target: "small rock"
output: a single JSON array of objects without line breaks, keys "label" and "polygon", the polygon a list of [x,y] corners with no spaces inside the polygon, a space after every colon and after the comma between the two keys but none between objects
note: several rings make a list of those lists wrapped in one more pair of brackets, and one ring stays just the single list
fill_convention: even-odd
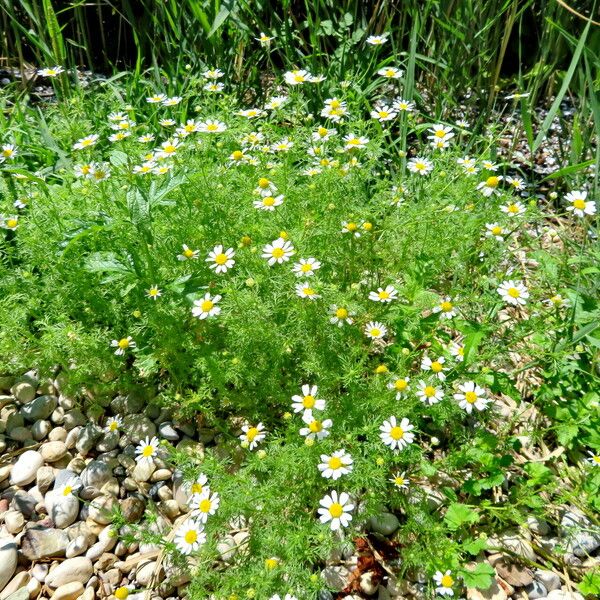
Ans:
[{"label": "small rock", "polygon": [[132,473],[132,477],[136,482],[140,483],[147,482],[150,478],[156,469],[156,466],[153,461],[144,460],[140,460],[136,465]]},{"label": "small rock", "polygon": [[467,588],[467,600],[508,600],[508,595],[494,578],[490,587],[485,590],[481,590],[473,588]]},{"label": "small rock", "polygon": [[394,514],[387,512],[382,512],[380,514],[370,518],[368,524],[371,531],[386,536],[392,535],[399,527],[400,523],[398,519]]},{"label": "small rock", "polygon": [[360,576],[359,583],[360,588],[362,592],[369,596],[371,596],[375,594],[379,586],[374,580],[374,571],[369,571],[364,573]]},{"label": "small rock", "polygon": [[548,523],[544,520],[531,515],[527,517],[527,525],[530,530],[538,535],[543,536],[547,535],[550,531],[550,527]]},{"label": "small rock", "polygon": [[31,577],[27,571],[21,571],[16,574],[0,594],[0,600],[4,600],[10,596],[18,590],[27,586]]},{"label": "small rock", "polygon": [[26,427],[22,426],[18,427],[12,427],[9,429],[7,429],[9,436],[12,440],[22,443],[31,438],[31,431]]},{"label": "small rock", "polygon": [[127,432],[127,436],[131,439],[132,443],[136,444],[147,437],[152,437],[156,435],[156,427],[153,422],[144,415],[136,414],[131,414],[124,417],[123,422],[123,430]]},{"label": "small rock", "polygon": [[51,431],[51,424],[46,420],[38,420],[31,426],[31,435],[35,441],[40,441],[47,437]]},{"label": "small rock", "polygon": [[113,511],[118,501],[112,496],[99,496],[90,503],[88,508],[89,512],[89,517],[98,523],[106,525],[112,522],[113,518]]},{"label": "small rock", "polygon": [[226,562],[230,562],[234,557],[237,551],[236,543],[231,535],[226,535],[217,545],[217,550],[219,553],[222,560]]},{"label": "small rock", "polygon": [[346,587],[350,576],[350,572],[345,566],[328,566],[321,571],[321,578],[326,582],[327,586],[335,591],[340,591]]},{"label": "small rock", "polygon": [[153,576],[156,566],[156,561],[152,561],[144,564],[136,570],[136,579],[139,585],[145,587],[149,585]]},{"label": "small rock", "polygon": [[491,537],[488,539],[489,546],[494,547],[498,545],[507,549],[519,556],[531,561],[536,561],[536,556],[529,540],[519,533],[514,531],[509,532],[506,532],[496,540]]},{"label": "small rock", "polygon": [[40,448],[39,451],[45,461],[49,463],[52,463],[57,461],[64,457],[67,454],[68,450],[65,443],[61,441],[52,441],[44,443]]},{"label": "small rock", "polygon": [[75,446],[77,450],[82,456],[86,456],[94,447],[97,441],[102,435],[102,429],[93,423],[88,423],[81,429]]},{"label": "small rock", "polygon": [[513,587],[523,587],[529,585],[534,581],[533,576],[533,572],[524,566],[512,563],[507,558],[503,558],[495,563],[495,568],[499,576]]},{"label": "small rock", "polygon": [[20,511],[14,510],[9,510],[4,515],[4,523],[6,528],[8,532],[12,534],[16,534],[20,532],[23,528],[25,524],[25,519],[24,515]]},{"label": "small rock", "polygon": [[35,526],[26,530],[25,536],[21,539],[21,554],[31,562],[43,559],[64,556],[69,540],[67,533],[59,529],[54,529],[45,527]]},{"label": "small rock", "polygon": [[32,567],[31,571],[31,575],[37,580],[41,583],[44,583],[48,573],[49,569],[49,565],[46,563],[37,563]]},{"label": "small rock", "polygon": [[58,402],[56,397],[49,395],[43,395],[45,396],[40,396],[25,404],[21,408],[21,413],[27,421],[32,422],[39,420],[46,420],[53,412],[56,409]]},{"label": "small rock", "polygon": [[55,479],[54,469],[49,466],[42,466],[38,471],[36,477],[36,485],[41,494],[45,494],[50,488]]},{"label": "small rock", "polygon": [[80,473],[81,480],[84,487],[93,487],[99,489],[112,478],[112,473],[110,467],[104,462],[97,460],[93,460],[87,464],[86,468]]},{"label": "small rock", "polygon": [[17,566],[17,547],[15,541],[11,538],[4,537],[6,538],[0,538],[0,590],[3,590],[6,585],[12,578]]},{"label": "small rock", "polygon": [[93,566],[91,561],[85,557],[74,557],[66,560],[48,574],[46,580],[46,584],[50,587],[56,589],[65,584],[78,581],[83,584],[87,583],[93,572]]},{"label": "small rock", "polygon": [[131,496],[123,500],[120,504],[122,514],[125,520],[129,523],[135,523],[139,521],[143,515],[146,507],[145,502],[139,498]]},{"label": "small rock", "polygon": [[45,500],[45,504],[49,514],[55,525],[58,529],[63,529],[75,522],[79,513],[79,499],[73,494],[67,494],[66,496],[58,490],[54,490],[46,493]]},{"label": "small rock", "polygon": [[29,600],[29,593],[26,587],[23,587],[18,590],[6,598],[5,600]]},{"label": "small rock", "polygon": [[42,456],[37,451],[29,450],[22,453],[11,471],[11,484],[19,486],[24,486],[32,482],[36,477],[38,469],[42,467],[44,463]]},{"label": "small rock", "polygon": [[74,600],[82,595],[84,591],[84,584],[78,581],[74,581],[58,587],[52,595],[50,600]]},{"label": "small rock", "polygon": [[48,436],[49,441],[59,441],[66,442],[68,433],[66,429],[62,427],[56,427],[51,430]]},{"label": "small rock", "polygon": [[559,576],[554,572],[549,570],[537,569],[534,574],[535,579],[539,582],[545,587],[548,592],[555,590],[559,590],[561,586],[561,581]]},{"label": "small rock", "polygon": [[88,536],[80,534],[68,544],[64,555],[68,558],[72,558],[80,555],[87,551],[89,545]]},{"label": "small rock", "polygon": [[525,587],[525,590],[530,600],[537,600],[543,598],[547,598],[548,592],[544,585],[537,581],[533,581],[533,582]]},{"label": "small rock", "polygon": [[149,481],[154,482],[166,481],[170,479],[173,473],[168,469],[162,469],[157,469],[151,476]]},{"label": "small rock", "polygon": [[34,600],[39,598],[41,590],[41,583],[35,578],[31,578],[28,583],[26,587],[28,591],[30,600]]},{"label": "small rock", "polygon": [[32,401],[35,397],[36,393],[36,386],[29,382],[24,381],[15,383],[11,389],[11,392],[18,402],[22,404],[25,404]]},{"label": "small rock", "polygon": [[158,428],[158,432],[160,436],[169,441],[178,441],[180,436],[179,435],[171,423],[167,421],[160,424]]},{"label": "small rock", "polygon": [[110,432],[105,432],[103,436],[100,440],[97,445],[97,450],[100,452],[108,452],[113,450],[117,448],[120,440],[120,433],[117,431],[108,431]]},{"label": "small rock", "polygon": [[81,427],[87,425],[87,420],[85,416],[79,409],[74,409],[69,411],[65,412],[63,420],[63,425],[65,429],[69,432],[77,427]]},{"label": "small rock", "polygon": [[547,597],[547,600],[585,600],[581,594],[577,592],[571,592],[564,590],[554,590],[550,591]]}]

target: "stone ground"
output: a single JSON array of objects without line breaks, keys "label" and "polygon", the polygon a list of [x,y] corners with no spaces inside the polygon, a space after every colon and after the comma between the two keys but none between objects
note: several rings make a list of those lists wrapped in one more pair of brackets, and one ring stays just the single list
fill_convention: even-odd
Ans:
[{"label": "stone ground", "polygon": [[[161,552],[161,546],[136,542],[127,545],[121,536],[134,531],[151,501],[158,511],[158,517],[148,528],[168,539],[188,512],[189,488],[182,480],[181,475],[160,457],[149,463],[135,462],[135,445],[148,436],[155,436],[202,456],[204,446],[215,445],[215,432],[175,421],[171,412],[147,401],[152,397],[143,392],[103,400],[105,413],[100,420],[97,408],[82,409],[76,401],[61,392],[65,379],[40,380],[34,371],[18,377],[0,377],[0,600],[76,600],[115,599],[114,592],[123,585],[131,589],[130,600],[174,600],[185,596],[189,575],[176,570]],[[490,542],[490,550],[479,558],[492,564],[498,573],[493,586],[487,591],[468,590],[468,600],[501,600],[514,599],[584,600],[575,590],[567,571],[533,570],[520,566],[512,560],[520,556],[539,563],[559,547],[565,549],[564,563],[575,569],[591,569],[600,566],[600,532],[575,508],[564,510],[557,528],[532,517],[521,531],[509,531]],[[397,515],[385,512],[369,522],[369,534],[364,539],[374,567],[364,570],[357,549],[337,553],[322,570],[322,578],[334,592],[322,592],[319,600],[374,598],[379,600],[425,598],[425,576],[416,572],[404,580],[395,579],[393,569],[377,556],[375,546],[393,534],[400,525]],[[243,548],[249,533],[231,528],[218,545],[223,563],[231,562],[237,549]],[[120,431],[105,432],[103,425],[108,415],[119,415],[124,419]],[[127,523],[114,536],[111,524],[117,507]],[[77,495],[61,493],[68,482],[79,490]],[[432,493],[431,504],[442,502]]]}]

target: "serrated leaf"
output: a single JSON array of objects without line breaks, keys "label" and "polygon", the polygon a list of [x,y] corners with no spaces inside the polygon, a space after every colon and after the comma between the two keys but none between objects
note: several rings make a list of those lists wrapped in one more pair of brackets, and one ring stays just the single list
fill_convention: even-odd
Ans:
[{"label": "serrated leaf", "polygon": [[463,580],[466,587],[469,588],[488,589],[491,585],[495,574],[494,568],[487,562],[478,563],[473,569],[464,569],[459,572]]},{"label": "serrated leaf", "polygon": [[473,556],[477,556],[480,552],[486,548],[487,544],[487,539],[481,538],[476,538],[474,539],[466,539],[463,543],[462,547],[464,551],[465,551]]},{"label": "serrated leaf", "polygon": [[476,511],[466,505],[459,503],[453,503],[448,508],[444,520],[450,530],[455,530],[466,524],[473,524],[479,522],[479,516]]}]

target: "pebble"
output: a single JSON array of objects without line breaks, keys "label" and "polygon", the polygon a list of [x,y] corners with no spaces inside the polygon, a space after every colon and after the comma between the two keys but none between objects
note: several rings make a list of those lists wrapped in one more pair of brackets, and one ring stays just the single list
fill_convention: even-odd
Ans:
[{"label": "pebble", "polygon": [[25,588],[29,582],[31,578],[30,574],[26,571],[19,571],[5,587],[0,594],[0,600],[4,600],[21,588]]},{"label": "pebble", "polygon": [[11,391],[12,394],[19,403],[25,404],[31,401],[35,398],[36,392],[36,386],[32,385],[32,383],[25,381],[20,382],[16,383],[12,386]]},{"label": "pebble", "polygon": [[44,395],[38,397],[22,406],[20,411],[26,420],[30,422],[47,419],[53,413],[57,406],[58,402],[56,397],[49,395]]},{"label": "pebble", "polygon": [[80,476],[83,486],[87,487],[90,486],[99,489],[112,478],[112,473],[110,467],[104,462],[97,460],[91,460],[81,472]]},{"label": "pebble", "polygon": [[104,495],[96,498],[88,505],[88,516],[97,523],[106,525],[112,522],[113,518],[112,512],[117,504],[117,500],[112,496]]},{"label": "pebble", "polygon": [[47,437],[51,432],[52,428],[50,423],[46,420],[38,420],[31,426],[31,434],[32,438],[36,441],[40,441]]},{"label": "pebble", "polygon": [[533,581],[533,582],[525,587],[525,592],[527,593],[529,600],[536,600],[544,598],[548,595],[548,591],[543,584],[537,581]]},{"label": "pebble", "polygon": [[93,572],[93,566],[91,560],[85,557],[74,557],[66,560],[48,574],[45,583],[52,588],[57,588],[71,582],[79,582],[83,584],[87,583]]},{"label": "pebble", "polygon": [[536,517],[532,515],[527,517],[527,525],[530,530],[538,535],[543,536],[547,535],[550,531],[550,527],[548,523],[544,520]]},{"label": "pebble", "polygon": [[46,493],[45,500],[46,507],[55,525],[59,529],[64,529],[76,521],[79,513],[79,500],[75,495],[71,494],[66,496],[58,490],[54,490]]},{"label": "pebble", "polygon": [[68,453],[68,449],[65,443],[61,441],[51,441],[45,443],[40,447],[39,451],[42,457],[45,461],[49,463],[53,463],[59,460],[64,457]]},{"label": "pebble", "polygon": [[6,537],[4,538],[0,538],[0,590],[3,590],[6,585],[12,578],[17,566],[17,547],[13,537]]},{"label": "pebble", "polygon": [[350,572],[346,567],[339,565],[341,566],[329,566],[324,568],[321,572],[321,578],[324,580],[328,587],[336,591],[340,591],[346,587],[350,576]]},{"label": "pebble", "polygon": [[45,494],[49,490],[53,483],[55,479],[54,469],[49,466],[42,466],[38,471],[36,477],[36,485],[41,494]]},{"label": "pebble", "polygon": [[44,583],[48,573],[49,569],[49,565],[46,563],[37,563],[32,567],[31,572],[32,576],[41,583]]},{"label": "pebble", "polygon": [[94,447],[97,441],[102,436],[102,429],[93,423],[88,423],[80,430],[75,447],[82,456],[86,456]]},{"label": "pebble", "polygon": [[149,480],[156,469],[156,466],[152,460],[140,460],[136,465],[131,475],[134,480],[139,483],[147,482]]},{"label": "pebble", "polygon": [[29,581],[26,587],[28,591],[30,600],[34,600],[39,598],[41,590],[41,583],[37,579],[32,577]]},{"label": "pebble", "polygon": [[555,590],[559,590],[561,586],[561,581],[559,576],[554,572],[549,570],[537,569],[534,574],[535,580],[539,582],[545,587],[548,592]]},{"label": "pebble", "polygon": [[370,518],[368,524],[371,531],[386,536],[392,535],[399,527],[400,523],[398,519],[394,514],[387,512],[382,512],[380,514]]},{"label": "pebble", "polygon": [[360,588],[362,592],[369,596],[371,596],[376,593],[379,586],[374,580],[374,571],[369,571],[364,573],[360,576],[359,583]]},{"label": "pebble", "polygon": [[176,430],[174,429],[173,424],[167,421],[160,424],[158,428],[158,432],[160,436],[169,441],[178,441],[180,437]]},{"label": "pebble", "polygon": [[571,592],[564,590],[553,590],[547,595],[547,600],[585,600],[584,596],[577,592]]},{"label": "pebble", "polygon": [[25,524],[25,518],[23,514],[19,511],[15,510],[8,510],[4,515],[4,523],[6,528],[8,532],[12,534],[16,534],[20,532],[23,528]]},{"label": "pebble", "polygon": [[132,443],[137,444],[143,439],[147,437],[152,437],[156,435],[156,426],[148,417],[138,414],[131,414],[124,417],[123,422],[123,430],[127,432],[127,435],[132,442]]},{"label": "pebble", "polygon": [[64,556],[65,551],[69,541],[69,537],[65,531],[41,526],[35,526],[27,529],[25,534],[21,541],[21,554],[30,561],[35,561],[48,558]]},{"label": "pebble", "polygon": [[152,562],[141,563],[136,572],[136,579],[139,585],[144,587],[149,585],[153,576],[156,565],[156,561],[150,561]]},{"label": "pebble", "polygon": [[20,455],[11,472],[11,484],[19,486],[24,486],[30,483],[36,478],[37,472],[43,465],[44,461],[42,457],[38,452],[32,450],[28,450]]},{"label": "pebble", "polygon": [[70,583],[65,584],[57,588],[50,598],[50,600],[74,600],[82,595],[84,591],[84,584],[78,581],[75,581]]},{"label": "pebble", "polygon": [[81,534],[74,539],[70,541],[66,549],[65,554],[66,558],[72,558],[80,555],[86,552],[89,546],[88,536]]},{"label": "pebble", "polygon": [[22,588],[21,588],[6,598],[6,600],[29,600],[29,592],[26,587]]}]

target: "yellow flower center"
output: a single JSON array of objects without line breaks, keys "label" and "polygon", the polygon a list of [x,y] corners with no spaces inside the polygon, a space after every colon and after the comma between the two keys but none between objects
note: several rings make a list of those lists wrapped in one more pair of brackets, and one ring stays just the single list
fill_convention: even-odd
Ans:
[{"label": "yellow flower center", "polygon": [[118,346],[121,349],[126,349],[129,347],[130,343],[128,339],[126,338],[124,338],[120,340],[119,339]]},{"label": "yellow flower center", "polygon": [[385,111],[379,111],[378,114],[380,118],[387,118],[389,116],[389,112]]},{"label": "yellow flower center", "polygon": [[116,421],[112,421],[109,426],[109,430],[112,431],[116,431],[118,428],[118,422]]},{"label": "yellow flower center", "polygon": [[305,287],[304,289],[303,287],[303,294],[306,296],[310,296],[315,295],[315,291],[313,288],[309,287]]},{"label": "yellow flower center", "polygon": [[165,146],[164,146],[163,150],[167,153],[173,153],[176,151],[176,147],[174,145],[170,144]]},{"label": "yellow flower center", "polygon": [[304,408],[309,409],[313,408],[315,404],[315,400],[314,396],[310,395],[305,395],[302,402]]},{"label": "yellow flower center", "polygon": [[470,404],[474,404],[477,401],[478,397],[476,393],[473,391],[468,391],[465,393],[465,397],[466,401]]},{"label": "yellow flower center", "polygon": [[439,138],[443,138],[447,135],[446,134],[443,130],[438,130],[435,132],[435,136]]},{"label": "yellow flower center", "polygon": [[153,297],[158,296],[158,294],[159,290],[156,288],[151,288],[149,291],[149,296]]},{"label": "yellow flower center", "polygon": [[414,167],[418,170],[425,170],[427,167],[425,163],[421,162],[417,162]]},{"label": "yellow flower center", "polygon": [[586,204],[585,200],[581,199],[577,199],[573,201],[573,207],[577,209],[581,209],[581,210],[585,209],[586,205]]},{"label": "yellow flower center", "polygon": [[399,426],[396,426],[391,429],[390,433],[390,437],[395,440],[401,440],[404,434],[404,430]]},{"label": "yellow flower center", "polygon": [[386,291],[382,291],[378,293],[378,297],[382,300],[388,299],[390,296],[390,294]]},{"label": "yellow flower center", "polygon": [[309,428],[312,433],[318,433],[322,431],[323,427],[322,423],[320,421],[314,420],[309,424]]},{"label": "yellow flower center", "polygon": [[441,585],[448,588],[452,587],[452,586],[454,582],[453,578],[449,575],[444,575],[441,580]]},{"label": "yellow flower center", "polygon": [[438,373],[442,371],[443,369],[443,367],[441,363],[437,361],[433,361],[431,364],[431,369],[433,372]]},{"label": "yellow flower center", "polygon": [[294,78],[295,81],[298,82],[303,82],[305,78],[303,75],[295,75]]},{"label": "yellow flower center", "polygon": [[495,176],[491,176],[487,178],[486,182],[486,186],[494,188],[498,186],[499,182],[499,177]]},{"label": "yellow flower center", "polygon": [[401,391],[405,390],[408,386],[408,382],[404,379],[397,379],[394,383],[396,390]]},{"label": "yellow flower center", "polygon": [[218,129],[218,125],[211,123],[212,124],[208,124],[206,128],[209,131],[215,131]]},{"label": "yellow flower center", "polygon": [[512,287],[507,290],[508,295],[512,297],[513,298],[519,298],[521,294],[519,290],[516,288]]},{"label": "yellow flower center", "polygon": [[518,213],[519,211],[519,206],[515,204],[510,204],[508,207],[508,212],[513,213]]},{"label": "yellow flower center", "polygon": [[592,455],[592,460],[596,463],[600,464],[600,455],[594,455],[593,457]]},{"label": "yellow flower center", "polygon": [[452,303],[448,301],[445,301],[440,304],[440,307],[443,312],[448,312],[452,311],[453,307],[453,305]]},{"label": "yellow flower center", "polygon": [[192,484],[191,489],[192,494],[201,494],[203,490],[203,485],[197,482]]},{"label": "yellow flower center", "polygon": [[429,398],[435,396],[436,390],[436,388],[432,386],[426,386],[423,391],[424,395]]},{"label": "yellow flower center", "polygon": [[500,226],[496,226],[491,229],[492,234],[496,236],[500,235],[502,233],[502,229]]},{"label": "yellow flower center", "polygon": [[186,543],[191,544],[195,543],[197,541],[198,535],[196,531],[194,530],[190,530],[185,534],[184,539]]},{"label": "yellow flower center", "polygon": [[72,486],[66,485],[63,491],[63,496],[67,496],[71,494],[72,492]]},{"label": "yellow flower center", "polygon": [[352,222],[351,222],[347,224],[346,229],[351,232],[356,231],[358,227],[357,227],[356,223]]},{"label": "yellow flower center", "polygon": [[264,206],[272,206],[275,204],[275,200],[274,197],[270,196],[263,198],[263,200],[262,202]]},{"label": "yellow flower center", "polygon": [[330,507],[329,506],[329,511],[330,513],[333,518],[338,518],[342,515],[343,511],[343,508],[341,504],[337,503],[332,503]]},{"label": "yellow flower center", "polygon": [[188,258],[190,258],[194,255],[194,251],[192,249],[188,248],[183,251],[183,255]]},{"label": "yellow flower center", "polygon": [[379,337],[381,334],[381,330],[378,328],[372,328],[370,331],[371,336],[375,337]]},{"label": "yellow flower center", "polygon": [[214,304],[215,303],[210,300],[204,300],[201,305],[201,308],[203,312],[208,312],[213,308]]},{"label": "yellow flower center", "polygon": [[142,455],[143,457],[147,458],[153,455],[155,450],[153,446],[152,445],[148,445],[143,448]]},{"label": "yellow flower center", "polygon": [[89,139],[84,139],[81,143],[82,146],[88,146],[92,144],[93,142],[93,140]]},{"label": "yellow flower center", "polygon": [[224,265],[227,261],[228,259],[227,255],[223,253],[220,253],[215,256],[214,260],[216,264],[220,265]]},{"label": "yellow flower center", "polygon": [[208,513],[210,511],[211,507],[211,503],[210,499],[207,498],[202,500],[199,504],[199,510],[204,513]]},{"label": "yellow flower center", "polygon": [[269,180],[265,178],[260,178],[258,182],[258,186],[263,189],[267,188],[270,184]]},{"label": "yellow flower center", "polygon": [[259,431],[256,427],[253,427],[249,428],[246,434],[246,437],[249,442],[252,442],[256,437],[259,433]]},{"label": "yellow flower center", "polygon": [[8,219],[6,222],[8,228],[14,228],[17,226],[18,222],[16,219]]},{"label": "yellow flower center", "polygon": [[335,99],[331,101],[330,106],[331,108],[336,109],[341,107],[341,103],[339,100]]},{"label": "yellow flower center", "polygon": [[395,477],[394,481],[397,486],[401,486],[404,485],[405,481],[403,477],[397,476],[399,477]]},{"label": "yellow flower center", "polygon": [[277,247],[273,249],[271,253],[274,258],[278,259],[283,257],[285,253],[283,249],[279,247]]},{"label": "yellow flower center", "polygon": [[338,308],[335,313],[337,318],[340,319],[344,319],[348,317],[348,313],[347,309],[343,308]]},{"label": "yellow flower center", "polygon": [[360,140],[357,138],[353,138],[347,141],[348,146],[349,145],[358,145],[360,144]]},{"label": "yellow flower center", "polygon": [[393,77],[395,75],[395,71],[391,69],[388,69],[385,74],[389,77]]},{"label": "yellow flower center", "polygon": [[232,153],[232,157],[234,160],[238,160],[242,159],[243,155],[243,152],[239,150],[237,150]]},{"label": "yellow flower center", "polygon": [[340,458],[338,457],[331,457],[328,462],[328,465],[330,468],[335,470],[340,468],[342,466],[342,462]]},{"label": "yellow flower center", "polygon": [[114,594],[117,599],[118,600],[126,600],[129,594],[129,590],[124,586],[122,586],[115,590]]},{"label": "yellow flower center", "polygon": [[323,127],[319,127],[318,130],[318,132],[319,136],[324,137],[328,134],[328,129]]}]

